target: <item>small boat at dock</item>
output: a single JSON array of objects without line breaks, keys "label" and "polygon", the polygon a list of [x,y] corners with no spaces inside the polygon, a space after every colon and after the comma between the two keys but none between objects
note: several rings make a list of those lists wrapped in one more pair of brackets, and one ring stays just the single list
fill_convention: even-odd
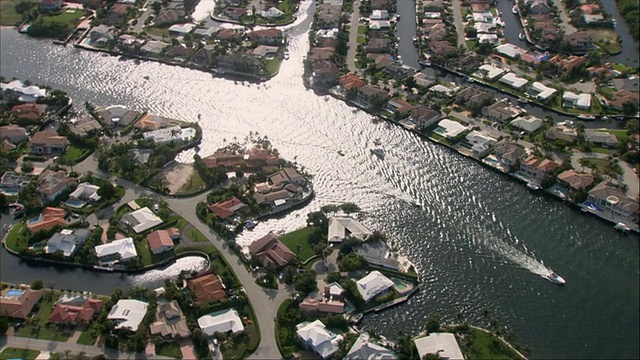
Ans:
[{"label": "small boat at dock", "polygon": [[375,149],[370,149],[371,154],[375,155],[376,156],[380,159],[384,159],[385,155],[385,151],[383,149],[379,148],[373,148]]},{"label": "small boat at dock", "polygon": [[618,222],[614,227],[614,229],[621,232],[622,233],[626,234],[630,233],[631,229],[625,224],[622,222]]},{"label": "small boat at dock", "polygon": [[560,285],[565,285],[566,283],[565,279],[558,275],[554,272],[552,272],[542,277],[555,284]]}]

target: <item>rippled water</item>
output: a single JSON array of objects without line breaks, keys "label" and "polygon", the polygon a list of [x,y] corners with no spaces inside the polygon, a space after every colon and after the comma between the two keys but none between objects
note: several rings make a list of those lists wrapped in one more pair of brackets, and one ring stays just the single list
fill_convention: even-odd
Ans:
[{"label": "rippled water", "polygon": [[[251,131],[267,136],[285,158],[294,159],[314,176],[315,198],[308,206],[283,217],[262,223],[238,240],[246,244],[272,230],[292,230],[305,224],[306,213],[326,204],[350,201],[358,204],[368,213],[365,223],[390,235],[396,246],[416,264],[423,283],[421,291],[404,305],[365,318],[364,325],[389,336],[400,330],[417,332],[429,317],[437,315],[451,322],[460,311],[474,324],[487,325],[481,314],[485,309],[501,323],[513,328],[521,341],[531,347],[535,358],[637,357],[639,349],[639,261],[638,240],[615,233],[611,226],[545,197],[531,194],[525,187],[447,149],[425,141],[393,125],[372,122],[371,117],[332,98],[317,96],[303,87],[301,79],[309,20],[301,17],[290,32],[291,59],[285,62],[278,76],[264,84],[257,85],[214,78],[203,72],[145,62],[138,64],[29,39],[3,28],[0,71],[4,76],[25,78],[69,91],[79,104],[87,100],[99,105],[118,103],[193,122],[201,116],[204,138],[199,153],[204,157],[235,138],[241,141]],[[551,268],[569,281],[566,287],[554,286],[538,275]],[[378,138],[388,154],[384,161],[370,155],[369,149]],[[414,200],[420,207],[408,204]]]}]

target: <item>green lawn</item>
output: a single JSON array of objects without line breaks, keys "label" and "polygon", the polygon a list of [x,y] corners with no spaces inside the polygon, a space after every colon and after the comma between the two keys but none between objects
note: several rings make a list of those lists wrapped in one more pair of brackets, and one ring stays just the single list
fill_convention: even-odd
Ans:
[{"label": "green lawn", "polygon": [[311,257],[315,255],[314,251],[308,242],[308,238],[314,231],[315,227],[307,227],[300,229],[284,235],[280,237],[280,241],[281,241],[291,250],[295,253],[299,255],[301,260],[304,261]]},{"label": "green lawn", "polygon": [[594,40],[594,43],[602,48],[602,49],[611,54],[620,52],[622,48],[621,44],[618,41],[618,36],[613,29],[599,28],[592,28],[586,30],[590,33]]},{"label": "green lawn", "polygon": [[141,241],[136,241],[136,250],[140,258],[142,266],[148,266],[160,262],[176,255],[174,250],[167,251],[156,255],[151,253],[148,246],[148,240],[146,237]]},{"label": "green lawn", "polygon": [[357,43],[360,44],[365,44],[366,42],[366,37],[362,36],[358,36],[357,39]]},{"label": "green lawn", "polygon": [[11,229],[7,235],[5,239],[5,244],[7,248],[12,249],[18,251],[17,244],[18,238],[19,240],[19,235],[23,228],[27,227],[24,223],[20,222],[14,224]]},{"label": "green lawn", "polygon": [[182,353],[179,345],[175,342],[164,342],[155,346],[155,351],[157,355],[170,357],[175,358],[182,358]]},{"label": "green lawn", "polygon": [[359,26],[358,27],[358,34],[365,34],[368,28],[368,26],[366,25],[361,25]]},{"label": "green lawn", "polygon": [[468,49],[474,51],[477,46],[477,41],[475,40],[466,40],[465,42]]},{"label": "green lawn", "polygon": [[623,74],[625,74],[630,73],[634,71],[634,69],[624,64],[618,63],[614,63],[613,65],[613,69],[618,71]]},{"label": "green lawn", "polygon": [[85,329],[77,339],[77,343],[83,345],[91,345],[95,344],[100,325],[95,321],[90,326]]},{"label": "green lawn", "polygon": [[194,170],[188,182],[184,184],[182,188],[177,193],[181,195],[188,194],[192,194],[205,189],[206,187],[206,183],[202,178],[199,172]]},{"label": "green lawn", "polygon": [[620,142],[626,142],[628,135],[627,130],[617,129],[607,129],[605,131],[616,136],[617,140]]},{"label": "green lawn", "polygon": [[[22,22],[22,15],[16,12],[15,7],[22,0],[4,0],[0,2],[0,26],[13,26]],[[27,1],[32,2],[38,3],[40,1],[32,0]]]},{"label": "green lawn", "polygon": [[607,159],[591,158],[584,158],[579,162],[583,165],[590,168],[598,170],[602,174],[608,174],[615,177],[617,175],[622,173],[621,167],[617,164],[610,163]]},{"label": "green lawn", "polygon": [[20,359],[31,360],[36,358],[40,353],[40,351],[14,348],[5,348],[0,355],[0,359],[4,360],[9,359]]},{"label": "green lawn", "polygon": [[51,16],[42,16],[43,24],[50,24],[55,22],[67,24],[68,27],[75,27],[79,23],[79,19],[84,16],[84,12],[80,10],[67,10],[57,15]]},{"label": "green lawn", "polygon": [[465,335],[465,340],[466,344],[462,344],[461,349],[466,358],[470,360],[479,359],[520,359],[520,357],[503,342],[495,336],[494,336],[483,331],[471,328],[468,334]]},{"label": "green lawn", "polygon": [[277,57],[276,58],[269,60],[266,61],[265,66],[265,74],[271,75],[277,73],[279,69],[281,63],[281,59]]},{"label": "green lawn", "polygon": [[69,337],[71,330],[64,329],[57,325],[48,322],[48,318],[53,310],[54,302],[57,298],[58,293],[51,294],[45,293],[39,302],[39,309],[36,315],[37,322],[32,324],[26,323],[17,330],[16,334],[17,336],[57,341],[66,341]]},{"label": "green lawn", "polygon": [[208,241],[207,237],[203,234],[196,228],[192,226],[187,231],[187,236],[192,240],[196,242],[206,242]]},{"label": "green lawn", "polygon": [[153,26],[155,27],[145,27],[144,30],[147,34],[155,36],[161,38],[167,37],[168,38],[172,36],[169,33],[168,28],[163,28],[157,27]]},{"label": "green lawn", "polygon": [[65,152],[63,156],[64,159],[70,161],[78,162],[82,159],[92,151],[91,149],[85,149],[77,147],[74,145],[69,145]]}]

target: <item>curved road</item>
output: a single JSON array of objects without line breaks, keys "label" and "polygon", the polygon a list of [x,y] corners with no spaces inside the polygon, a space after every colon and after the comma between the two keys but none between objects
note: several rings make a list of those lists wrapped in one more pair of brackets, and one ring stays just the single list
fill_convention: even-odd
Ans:
[{"label": "curved road", "polygon": [[[291,288],[282,288],[278,291],[264,289],[255,284],[253,276],[247,271],[242,262],[218,235],[198,218],[195,211],[195,204],[206,200],[208,192],[188,198],[177,198],[161,195],[124,179],[118,179],[118,184],[125,188],[126,192],[122,199],[113,205],[114,209],[123,204],[145,195],[158,200],[163,198],[173,211],[183,217],[196,228],[201,231],[226,259],[242,284],[249,300],[254,309],[261,336],[260,345],[250,358],[257,359],[280,359],[281,355],[275,342],[275,319],[277,315],[277,309],[282,302],[293,293]],[[74,167],[74,170],[80,173],[93,172],[96,176],[107,179],[115,178],[97,168],[97,163],[93,155]]]}]

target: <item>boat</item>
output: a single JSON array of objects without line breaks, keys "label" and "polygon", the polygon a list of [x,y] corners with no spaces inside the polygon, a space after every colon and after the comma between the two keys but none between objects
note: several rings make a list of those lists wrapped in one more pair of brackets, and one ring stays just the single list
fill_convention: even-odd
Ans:
[{"label": "boat", "polygon": [[464,81],[465,79],[465,81],[470,83],[474,83],[475,81],[473,78],[469,77],[465,77]]},{"label": "boat", "polygon": [[95,265],[93,268],[96,270],[98,270],[112,272],[114,271],[114,269],[110,267],[100,266]]},{"label": "boat", "polygon": [[400,15],[398,12],[395,17],[396,17],[397,21],[398,20],[400,19]]},{"label": "boat", "polygon": [[514,5],[512,8],[512,13],[518,15],[518,9],[517,5]]},{"label": "boat", "polygon": [[288,60],[290,56],[288,51],[286,50],[285,49],[284,55],[284,59],[287,60]]},{"label": "boat", "polygon": [[521,97],[517,99],[518,103],[525,104],[529,102],[530,101],[524,98]]},{"label": "boat", "polygon": [[524,33],[519,33],[518,37],[519,39],[519,40],[523,41],[525,40],[525,36]]},{"label": "boat", "polygon": [[337,151],[338,155],[343,156],[345,155],[342,150],[339,150]]},{"label": "boat", "polygon": [[375,139],[373,143],[375,146],[379,146],[383,143],[379,140],[381,139]]},{"label": "boat", "polygon": [[588,121],[595,120],[596,118],[595,116],[587,115],[579,115],[575,118],[582,120]]},{"label": "boat", "polygon": [[379,148],[374,148],[376,149],[370,149],[371,154],[376,155],[378,158],[383,159],[384,159],[385,155],[385,151],[383,149]]},{"label": "boat", "polygon": [[149,80],[151,78],[149,76],[145,76],[143,77],[145,80]]},{"label": "boat", "polygon": [[258,222],[253,220],[249,220],[245,222],[245,228],[249,230],[254,228],[257,224]]},{"label": "boat", "polygon": [[539,190],[542,188],[537,184],[529,182],[528,184],[527,182],[527,187],[531,190],[535,190],[533,191]]},{"label": "boat", "polygon": [[552,272],[542,277],[553,283],[558,285],[562,285],[566,284],[566,283],[565,279],[558,275],[554,272]]},{"label": "boat", "polygon": [[622,222],[618,222],[614,227],[614,229],[626,234],[627,232],[628,234],[631,230],[627,225]]}]

